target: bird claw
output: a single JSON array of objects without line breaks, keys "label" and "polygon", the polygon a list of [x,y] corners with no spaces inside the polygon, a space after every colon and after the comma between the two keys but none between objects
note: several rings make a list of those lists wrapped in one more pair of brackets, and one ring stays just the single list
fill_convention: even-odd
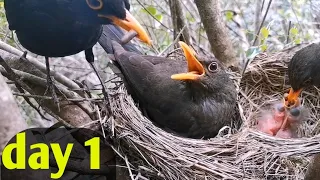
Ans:
[{"label": "bird claw", "polygon": [[50,91],[55,105],[57,105],[58,110],[60,113],[60,105],[58,97],[55,91],[54,81],[51,77],[50,75],[51,74],[47,75],[47,88],[45,92],[45,95],[48,91],[48,90]]},{"label": "bird claw", "polygon": [[47,88],[45,92],[46,95],[48,88],[50,91],[55,105],[57,105],[58,111],[59,113],[60,111],[60,107],[58,98],[56,93],[55,90],[54,82],[52,76],[51,78],[51,74],[49,62],[49,58],[47,57],[45,57],[46,66],[47,80]]}]

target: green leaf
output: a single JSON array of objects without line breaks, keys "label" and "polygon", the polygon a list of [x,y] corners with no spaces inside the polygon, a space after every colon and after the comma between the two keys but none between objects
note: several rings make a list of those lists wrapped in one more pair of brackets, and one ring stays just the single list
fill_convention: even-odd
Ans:
[{"label": "green leaf", "polygon": [[300,44],[301,43],[301,39],[295,39],[294,42],[296,44]]},{"label": "green leaf", "polygon": [[307,40],[311,40],[312,38],[311,34],[310,33],[306,33],[305,38]]},{"label": "green leaf", "polygon": [[298,35],[298,29],[294,27],[290,29],[290,34],[294,36]]},{"label": "green leaf", "polygon": [[234,15],[233,12],[229,11],[228,11],[225,13],[226,17],[227,22],[228,21],[232,20]]},{"label": "green leaf", "polygon": [[195,22],[195,19],[189,14],[191,13],[187,13],[186,16],[187,20],[190,22]]},{"label": "green leaf", "polygon": [[261,51],[266,51],[266,50],[268,46],[266,44],[262,44],[260,47]]},{"label": "green leaf", "polygon": [[159,21],[161,22],[163,18],[164,17],[160,14],[156,14],[154,17]]},{"label": "green leaf", "polygon": [[269,33],[269,31],[266,27],[262,27],[261,30],[261,34],[264,39],[268,37]]},{"label": "green leaf", "polygon": [[157,9],[153,6],[150,6],[146,7],[146,10],[150,12],[149,13],[153,15],[153,16],[157,14]]}]

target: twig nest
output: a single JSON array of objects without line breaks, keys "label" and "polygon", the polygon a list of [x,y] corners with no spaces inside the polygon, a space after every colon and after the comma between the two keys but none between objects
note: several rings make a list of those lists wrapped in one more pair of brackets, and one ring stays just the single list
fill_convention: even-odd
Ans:
[{"label": "twig nest", "polygon": [[[309,160],[309,156],[320,152],[320,136],[315,134],[319,132],[318,123],[320,116],[320,107],[319,90],[314,88],[309,89],[302,94],[304,100],[301,105],[309,110],[310,115],[308,119],[303,122],[297,133],[301,138],[287,139],[268,135],[260,132],[256,129],[257,117],[262,107],[269,105],[282,99],[284,94],[288,89],[286,71],[288,62],[295,51],[302,47],[270,55],[264,54],[258,55],[248,67],[239,85],[239,99],[238,103],[240,115],[244,121],[240,131],[229,131],[234,133],[220,134],[215,138],[208,140],[200,140],[184,138],[173,135],[157,127],[141,113],[131,97],[127,93],[123,85],[112,90],[111,101],[111,106],[114,116],[113,120],[108,121],[107,127],[115,132],[117,141],[116,149],[122,158],[128,158],[128,165],[131,169],[133,174],[140,174],[153,179],[244,179],[293,179],[303,179]],[[288,131],[278,131],[278,136],[284,137],[293,136]],[[240,79],[240,74],[232,73],[233,79]]]}]

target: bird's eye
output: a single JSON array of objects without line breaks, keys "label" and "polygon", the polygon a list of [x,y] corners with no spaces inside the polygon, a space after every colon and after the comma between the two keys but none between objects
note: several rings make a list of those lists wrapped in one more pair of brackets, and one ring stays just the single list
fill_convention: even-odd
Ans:
[{"label": "bird's eye", "polygon": [[216,72],[218,68],[218,64],[215,62],[213,62],[209,64],[208,69],[210,72]]}]

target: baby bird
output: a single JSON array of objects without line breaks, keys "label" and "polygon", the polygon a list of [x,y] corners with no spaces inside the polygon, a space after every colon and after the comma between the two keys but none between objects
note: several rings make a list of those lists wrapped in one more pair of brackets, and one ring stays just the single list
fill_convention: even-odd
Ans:
[{"label": "baby bird", "polygon": [[258,120],[258,124],[257,129],[262,132],[270,135],[273,136],[281,138],[297,138],[297,129],[298,127],[306,118],[307,113],[305,108],[301,106],[299,101],[299,106],[289,108],[285,107],[283,103],[275,103],[273,106],[272,110],[267,110],[262,113],[261,114]]}]

